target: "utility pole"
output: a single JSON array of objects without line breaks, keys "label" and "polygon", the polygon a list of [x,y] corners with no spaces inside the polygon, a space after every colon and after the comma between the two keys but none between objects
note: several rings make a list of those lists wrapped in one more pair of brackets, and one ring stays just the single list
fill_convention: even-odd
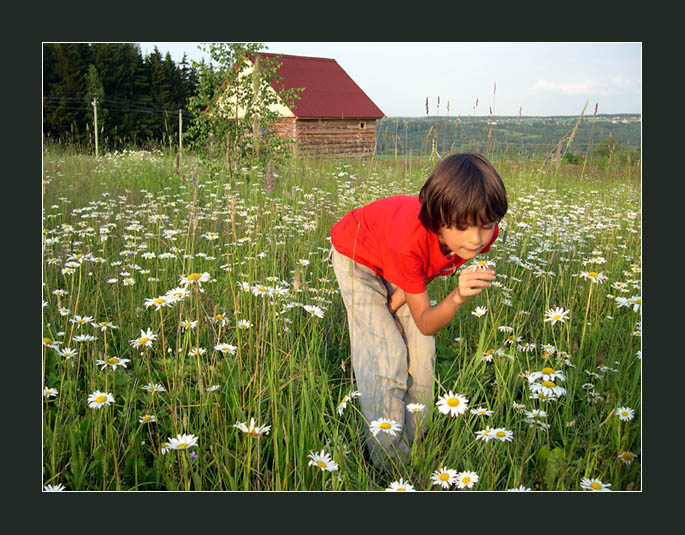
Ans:
[{"label": "utility pole", "polygon": [[95,143],[95,155],[97,159],[98,157],[98,136],[97,113],[97,97],[94,97],[93,101],[92,102],[94,113],[94,121]]}]

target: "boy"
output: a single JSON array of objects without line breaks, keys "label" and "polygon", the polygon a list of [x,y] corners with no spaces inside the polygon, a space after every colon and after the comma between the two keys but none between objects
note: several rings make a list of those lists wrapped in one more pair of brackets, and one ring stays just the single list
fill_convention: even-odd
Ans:
[{"label": "boy", "polygon": [[507,211],[506,190],[497,172],[484,157],[474,154],[456,154],[439,161],[417,196],[396,196],[378,200],[348,213],[331,228],[331,260],[346,309],[351,342],[352,364],[363,414],[368,423],[381,418],[393,420],[403,427],[399,435],[381,432],[369,440],[368,447],[374,464],[384,466],[387,455],[408,454],[417,431],[417,415],[406,408],[409,403],[421,403],[431,407],[435,348],[433,335],[449,323],[463,304],[489,286],[495,278],[494,270],[461,270],[456,288],[436,306],[431,306],[425,285],[435,277],[452,274],[465,262],[488,250],[498,235],[498,223]]}]

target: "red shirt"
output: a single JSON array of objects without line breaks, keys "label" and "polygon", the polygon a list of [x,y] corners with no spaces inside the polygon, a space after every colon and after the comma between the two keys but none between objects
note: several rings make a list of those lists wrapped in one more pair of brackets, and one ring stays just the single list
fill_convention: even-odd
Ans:
[{"label": "red shirt", "polygon": [[[467,261],[454,254],[447,258],[441,251],[438,236],[425,228],[418,217],[421,205],[417,196],[394,196],[375,201],[365,206],[352,210],[331,228],[331,242],[338,252],[370,268],[378,275],[409,293],[416,294],[426,291],[426,282],[432,278],[450,274]],[[491,240],[480,253],[488,252],[498,233],[497,226]]]}]

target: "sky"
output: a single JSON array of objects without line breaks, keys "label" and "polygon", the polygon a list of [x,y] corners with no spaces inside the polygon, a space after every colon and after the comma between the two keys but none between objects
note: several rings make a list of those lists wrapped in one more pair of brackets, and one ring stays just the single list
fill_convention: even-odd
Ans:
[{"label": "sky", "polygon": [[[587,102],[586,116],[593,114],[597,105],[597,114],[642,113],[642,44],[638,42],[489,42],[264,42],[266,52],[317,57],[333,58],[384,113],[388,117],[426,117],[426,97],[429,105],[429,115],[456,116],[529,116],[580,115]],[[142,54],[147,55],[157,46],[163,57],[168,51],[175,62],[180,62],[184,53],[192,60],[210,59],[197,47],[201,43],[181,42],[159,42],[155,43],[140,43]]]}]

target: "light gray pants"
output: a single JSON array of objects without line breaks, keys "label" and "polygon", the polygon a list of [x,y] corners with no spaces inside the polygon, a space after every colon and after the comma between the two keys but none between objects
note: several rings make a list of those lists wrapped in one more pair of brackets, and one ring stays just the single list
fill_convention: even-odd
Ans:
[{"label": "light gray pants", "polygon": [[[348,258],[333,249],[330,257],[346,309],[351,342],[352,364],[363,415],[368,424],[379,418],[391,419],[402,425],[402,432],[393,437],[382,430],[374,438],[371,434],[367,443],[374,464],[381,466],[386,464],[386,456],[407,455],[417,433],[417,420],[423,423],[431,412],[435,347],[434,337],[421,334],[414,322],[406,302],[394,314],[404,328],[404,337],[400,332],[387,306],[389,297],[397,287],[374,273],[371,269]],[[410,413],[405,406],[411,403],[422,403],[427,407],[423,413]]]}]

